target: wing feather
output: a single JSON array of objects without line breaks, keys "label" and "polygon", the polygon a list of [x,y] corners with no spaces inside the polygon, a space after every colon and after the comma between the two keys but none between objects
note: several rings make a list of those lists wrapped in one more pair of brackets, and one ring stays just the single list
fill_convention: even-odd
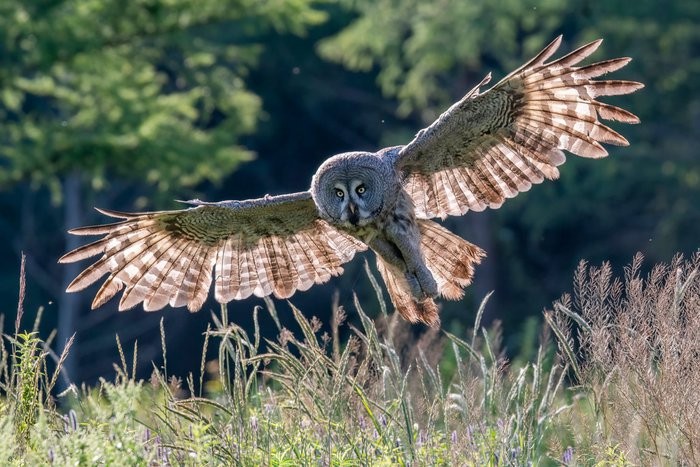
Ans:
[{"label": "wing feather", "polygon": [[178,263],[180,258],[189,245],[187,241],[183,239],[176,239],[166,253],[154,267],[153,272],[156,276],[150,285],[150,291],[144,301],[144,310],[149,311],[153,311],[160,310],[168,304],[169,300],[169,291],[168,287],[164,285],[170,276],[173,269]]},{"label": "wing feather", "polygon": [[95,281],[108,272],[112,272],[98,292],[94,300],[96,302],[103,303],[110,299],[127,284],[130,284],[132,280],[137,280],[140,272],[142,258],[148,260],[153,254],[149,252],[145,254],[148,250],[166,237],[166,235],[161,233],[156,232],[152,236],[144,238],[132,244],[126,244],[124,248],[115,253],[106,264],[111,270],[100,269],[98,278],[93,275]]},{"label": "wing feather", "polygon": [[252,292],[255,296],[261,297],[271,295],[274,291],[274,286],[275,282],[272,270],[274,261],[276,263],[274,251],[267,249],[266,246],[268,239],[261,239],[258,244],[256,249],[251,255],[257,274],[257,280],[254,288]]},{"label": "wing feather", "polygon": [[164,211],[133,214],[101,210],[105,214],[122,220],[110,224],[72,229],[76,235],[104,235],[100,239],[67,253],[58,261],[71,262],[102,255],[76,277],[66,291],[73,292],[80,291],[108,275],[93,300],[92,308],[100,306],[124,289],[119,305],[121,311],[142,303],[147,311],[160,309],[169,304],[174,307],[185,306],[191,311],[197,311],[204,305],[213,281],[216,300],[222,303],[251,296],[266,296],[272,294],[284,298],[291,296],[296,290],[305,290],[343,272],[342,264],[352,259],[356,252],[367,248],[362,242],[334,228],[320,218],[309,192],[253,200],[210,203],[191,201],[194,207],[176,211]]},{"label": "wing feather", "polygon": [[233,243],[238,236],[233,236],[224,240],[218,251],[216,262],[215,291],[215,299],[220,302],[228,302],[234,298],[230,292],[231,277],[233,272],[233,263],[235,258],[234,253],[234,248]]},{"label": "wing feather", "polygon": [[295,289],[301,291],[308,290],[314,283],[315,276],[313,264],[310,260],[308,255],[300,245],[299,242],[299,235],[296,235],[289,238],[286,244],[292,259],[292,262],[295,266],[298,277],[297,283]]},{"label": "wing feather", "polygon": [[[247,298],[251,296],[260,282],[258,271],[255,265],[255,255],[260,252],[246,247],[239,249],[237,260],[238,260],[239,281],[232,283],[235,294],[234,298],[239,300]],[[270,262],[274,261],[274,252],[270,251],[265,253]],[[270,286],[274,287],[274,281],[270,281]]]},{"label": "wing feather", "polygon": [[162,265],[161,261],[164,256],[168,257],[174,240],[165,234],[159,242],[153,245],[141,255],[140,260],[139,273],[131,279],[132,286],[128,287],[124,292],[120,301],[120,307],[123,309],[130,309],[146,299],[158,277]]},{"label": "wing feather", "polygon": [[197,270],[197,261],[201,261],[200,256],[206,247],[200,243],[196,243],[187,251],[187,255],[182,257],[178,265],[178,271],[176,279],[176,289],[171,297],[170,306],[175,307],[181,307],[189,304],[194,289],[193,273]]},{"label": "wing feather", "polygon": [[212,281],[212,272],[215,264],[218,248],[214,247],[206,247],[205,254],[198,263],[198,268],[193,272],[192,276],[195,280],[190,299],[187,304],[189,312],[196,312],[202,307],[208,296]]},{"label": "wing feather", "polygon": [[562,149],[582,157],[599,158],[609,155],[603,144],[625,146],[629,144],[622,135],[600,122],[598,118],[626,123],[638,123],[639,119],[629,111],[597,101],[596,97],[629,94],[643,87],[641,83],[622,80],[596,80],[592,79],[623,68],[631,60],[626,57],[610,59],[582,66],[577,65],[598,49],[601,39],[590,43],[546,64],[561,44],[561,35],[529,61],[482,94],[478,89],[485,81],[467,93],[464,98],[453,105],[432,124],[418,133],[413,141],[391,156],[397,168],[404,175],[404,186],[414,202],[418,219],[463,214],[469,210],[481,210],[486,207],[497,208],[508,198],[513,197],[545,179],[556,179],[560,173],[556,167],[566,161]]},{"label": "wing feather", "polygon": [[325,252],[321,238],[305,234],[300,234],[299,236],[300,244],[311,259],[315,275],[314,280],[315,283],[319,283],[326,282],[332,276],[332,272],[336,267]]}]

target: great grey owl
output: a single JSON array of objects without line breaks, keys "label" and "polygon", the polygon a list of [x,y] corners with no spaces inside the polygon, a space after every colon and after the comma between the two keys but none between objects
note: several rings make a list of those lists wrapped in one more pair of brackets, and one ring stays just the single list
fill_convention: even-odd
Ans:
[{"label": "great grey owl", "polygon": [[67,253],[59,261],[65,264],[102,254],[67,287],[68,292],[80,291],[109,273],[91,305],[96,309],[124,288],[118,309],[126,310],[142,302],[145,311],[186,305],[191,312],[201,309],[213,281],[216,301],[223,303],[255,295],[285,298],[343,273],[343,264],[368,247],[376,253],[378,269],[385,282],[395,308],[406,320],[436,326],[439,322],[435,297],[459,300],[485,252],[429,219],[498,207],[507,199],[559,174],[557,167],[565,161],[563,149],[581,157],[600,158],[608,154],[600,143],[626,146],[628,140],[600,122],[598,118],[638,124],[638,118],[629,111],[594,100],[599,96],[628,94],[643,87],[639,82],[592,79],[624,67],[631,59],[618,58],[583,66],[575,66],[599,47],[601,40],[586,45],[557,60],[545,64],[561,44],[561,35],[531,60],[482,94],[479,89],[490,81],[490,74],[406,145],[382,149],[377,152],[352,152],[336,155],[325,161],[315,174],[309,191],[242,201],[203,202],[195,199],[188,209],[134,214],[100,210],[104,214],[121,220],[115,223],[70,230],[75,235],[103,235],[101,239]]}]

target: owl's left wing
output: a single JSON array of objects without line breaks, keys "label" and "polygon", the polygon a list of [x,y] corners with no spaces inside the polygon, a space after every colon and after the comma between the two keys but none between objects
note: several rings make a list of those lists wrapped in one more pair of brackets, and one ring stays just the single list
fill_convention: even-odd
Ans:
[{"label": "owl's left wing", "polygon": [[367,248],[364,244],[337,230],[321,219],[309,191],[254,200],[207,203],[196,200],[188,202],[196,207],[187,209],[133,214],[102,210],[103,214],[123,220],[115,223],[74,229],[69,232],[78,235],[105,235],[101,239],[71,251],[58,260],[62,263],[73,262],[102,254],[100,258],[80,274],[67,288],[67,292],[80,291],[109,273],[92,304],[93,309],[100,306],[124,288],[118,310],[126,310],[142,302],[146,311],[157,310],[168,304],[174,307],[187,305],[190,311],[198,311],[206,299],[213,279],[215,283],[215,299],[222,303],[255,295],[260,297],[272,294],[281,298],[289,297],[297,290],[306,290],[316,283],[322,283],[343,272],[342,264],[352,259],[356,252]]},{"label": "owl's left wing", "polygon": [[629,111],[595,100],[600,96],[629,94],[643,87],[641,83],[617,80],[596,81],[592,79],[621,68],[629,62],[630,58],[617,58],[579,67],[575,66],[595,51],[602,41],[592,42],[553,62],[545,63],[557,50],[561,42],[561,35],[534,58],[484,93],[479,93],[479,87],[489,83],[490,75],[445,112],[430,126],[420,131],[409,145],[389,151],[396,167],[404,176],[404,187],[412,198],[419,218],[445,217],[449,215],[461,215],[469,210],[480,211],[487,207],[498,208],[506,198],[511,198],[545,179],[556,179],[559,174],[557,167],[565,161],[564,150],[583,157],[600,158],[608,154],[600,143],[627,146],[625,138],[599,121],[598,117],[626,123],[638,123],[639,119]]}]

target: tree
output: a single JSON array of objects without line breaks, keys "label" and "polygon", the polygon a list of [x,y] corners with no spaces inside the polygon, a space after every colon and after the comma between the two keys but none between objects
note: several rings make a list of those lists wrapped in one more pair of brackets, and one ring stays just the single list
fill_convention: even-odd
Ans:
[{"label": "tree", "polygon": [[[261,2],[254,0],[133,0],[126,2],[106,2],[99,0],[49,0],[33,2],[7,1],[0,6],[0,118],[5,122],[0,128],[0,186],[6,187],[29,181],[34,187],[49,186],[55,204],[63,202],[67,228],[83,223],[82,185],[87,182],[92,190],[105,189],[113,178],[126,180],[136,177],[151,184],[155,193],[167,194],[175,187],[193,188],[203,181],[218,182],[254,154],[239,143],[242,137],[254,130],[261,111],[260,97],[249,91],[245,80],[263,47],[255,38],[269,30],[303,33],[306,27],[324,20],[325,15],[314,7],[312,0],[290,0],[283,2]],[[79,307],[74,296],[60,295],[59,345],[76,330]],[[78,272],[73,268],[65,268],[64,284]],[[66,250],[75,247],[75,240],[66,237]],[[65,366],[74,377],[75,364],[71,360]],[[138,208],[149,204],[143,197]]]}]

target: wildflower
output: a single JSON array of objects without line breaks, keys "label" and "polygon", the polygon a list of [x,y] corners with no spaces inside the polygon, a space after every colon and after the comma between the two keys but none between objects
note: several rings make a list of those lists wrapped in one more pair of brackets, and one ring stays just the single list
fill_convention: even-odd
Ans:
[{"label": "wildflower", "polygon": [[521,451],[522,450],[518,447],[511,449],[510,456],[511,461],[515,461],[519,455]]},{"label": "wildflower", "polygon": [[72,408],[67,414],[63,416],[64,425],[64,429],[65,433],[69,433],[77,431],[78,427],[77,414]]},{"label": "wildflower", "polygon": [[458,439],[458,436],[456,430],[453,430],[451,434],[451,442],[453,445],[457,443]]},{"label": "wildflower", "polygon": [[278,337],[278,342],[279,342],[281,346],[285,346],[290,342],[294,340],[294,338],[293,333],[286,328],[283,328],[280,333]]},{"label": "wildflower", "polygon": [[427,434],[422,430],[420,430],[418,434],[418,436],[416,444],[420,447],[424,445],[427,441]]},{"label": "wildflower", "polygon": [[322,325],[321,321],[315,316],[313,316],[310,322],[310,325],[314,333],[318,332],[321,329]]},{"label": "wildflower", "polygon": [[252,416],[250,419],[251,428],[256,432],[258,431],[258,419],[256,416]]},{"label": "wildflower", "polygon": [[561,459],[563,464],[568,465],[573,461],[573,448],[570,446],[568,446],[562,455],[562,459]]},{"label": "wildflower", "polygon": [[473,425],[469,425],[467,428],[467,440],[473,445],[475,445],[474,436],[474,427]]},{"label": "wildflower", "polygon": [[158,372],[154,369],[151,374],[149,381],[150,384],[153,389],[157,389],[159,387],[160,383]]}]

